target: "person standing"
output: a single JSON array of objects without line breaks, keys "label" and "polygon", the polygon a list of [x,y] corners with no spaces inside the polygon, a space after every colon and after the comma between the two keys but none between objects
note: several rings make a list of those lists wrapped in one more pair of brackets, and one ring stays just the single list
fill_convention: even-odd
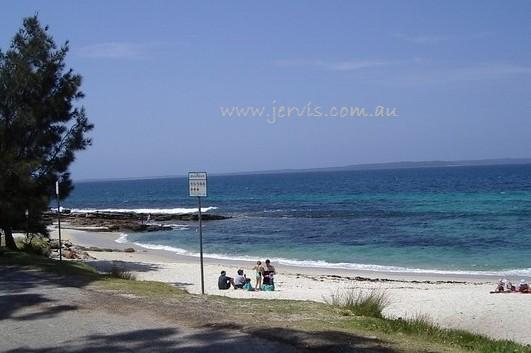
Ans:
[{"label": "person standing", "polygon": [[263,268],[262,264],[260,260],[258,260],[253,268],[253,269],[255,272],[255,280],[256,278],[255,290],[260,290],[262,283],[262,276]]},{"label": "person standing", "polygon": [[274,276],[276,273],[275,267],[272,265],[269,259],[268,258],[265,262],[265,266],[263,267],[262,276],[263,280],[262,281],[263,286],[262,287],[267,290],[271,290],[271,291],[275,290],[274,280]]},{"label": "person standing", "polygon": [[271,263],[269,259],[268,258],[265,262],[265,266],[264,270],[273,274],[276,274],[276,272],[275,268]]}]

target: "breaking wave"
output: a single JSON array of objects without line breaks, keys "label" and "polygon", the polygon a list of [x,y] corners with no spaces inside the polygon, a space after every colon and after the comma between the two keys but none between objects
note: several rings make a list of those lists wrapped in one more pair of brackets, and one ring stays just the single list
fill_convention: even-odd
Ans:
[{"label": "breaking wave", "polygon": [[[279,258],[272,257],[270,261],[283,265],[299,267],[306,267],[328,269],[340,269],[388,273],[434,274],[447,275],[489,276],[497,276],[501,277],[508,276],[518,276],[527,277],[531,276],[531,268],[515,269],[511,269],[496,271],[478,271],[456,270],[423,269],[419,268],[410,268],[398,266],[387,266],[371,264],[347,263],[340,262],[335,263],[319,260],[306,260]],[[136,245],[147,249],[168,251],[180,255],[199,257],[199,253],[180,248],[164,245],[133,242]],[[237,256],[225,254],[205,253],[203,257],[214,259],[240,261],[250,261],[254,262],[259,258],[265,258],[257,256]],[[121,234],[115,242],[124,243],[128,242],[126,234]]]},{"label": "breaking wave", "polygon": [[[149,214],[189,214],[198,212],[198,208],[149,208],[129,209],[115,208],[97,209],[89,208],[81,209],[74,208],[70,209],[70,213],[96,213],[100,212],[105,213],[126,213]],[[201,211],[206,213],[207,212],[217,209],[217,207],[202,207]],[[60,210],[63,211],[63,209]]]}]

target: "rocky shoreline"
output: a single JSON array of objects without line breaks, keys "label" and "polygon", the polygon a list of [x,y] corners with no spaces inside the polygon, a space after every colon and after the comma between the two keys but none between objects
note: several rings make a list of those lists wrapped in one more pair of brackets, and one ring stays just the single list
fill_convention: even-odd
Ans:
[{"label": "rocky shoreline", "polygon": [[[86,229],[102,232],[145,232],[169,230],[174,229],[170,222],[179,221],[191,222],[192,221],[198,221],[198,217],[197,213],[180,214],[146,214],[130,212],[100,212],[96,211],[88,213],[74,213],[67,210],[61,210],[61,220],[69,224],[69,228],[73,229],[88,230]],[[203,221],[224,220],[232,217],[205,213],[201,215]],[[53,212],[49,212],[44,215],[51,223],[56,220],[57,215]]]}]

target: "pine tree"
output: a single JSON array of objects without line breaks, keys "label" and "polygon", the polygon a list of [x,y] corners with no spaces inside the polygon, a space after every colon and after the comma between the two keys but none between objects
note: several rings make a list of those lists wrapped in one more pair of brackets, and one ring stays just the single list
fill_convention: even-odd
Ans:
[{"label": "pine tree", "polygon": [[12,231],[17,228],[25,228],[26,220],[25,211],[29,209],[32,230],[46,235],[46,228],[42,221],[42,212],[48,208],[56,180],[61,179],[61,195],[65,198],[72,189],[72,185],[68,168],[75,158],[75,152],[84,149],[92,143],[87,134],[94,126],[88,121],[84,108],[77,103],[85,95],[80,91],[81,77],[70,69],[65,69],[65,58],[69,50],[68,42],[58,48],[50,35],[47,27],[42,27],[36,15],[23,20],[23,26],[14,36],[8,49],[4,52],[0,51],[0,229],[4,232],[6,247],[15,248]]}]

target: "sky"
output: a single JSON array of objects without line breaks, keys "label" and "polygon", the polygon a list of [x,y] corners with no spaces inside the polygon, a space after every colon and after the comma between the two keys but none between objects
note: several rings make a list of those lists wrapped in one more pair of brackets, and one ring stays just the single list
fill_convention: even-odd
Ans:
[{"label": "sky", "polygon": [[[114,178],[177,175],[196,169],[216,173],[275,169],[328,167],[381,162],[531,157],[531,1],[471,1],[270,1],[266,2],[222,1],[20,1],[4,3],[0,15],[0,48],[5,50],[24,18],[36,13],[58,43],[71,42],[67,65],[83,76],[82,90],[87,96],[81,101],[95,127],[91,134],[93,145],[78,155],[71,168],[74,179]],[[222,116],[221,111],[228,107],[263,107],[266,116]],[[386,111],[387,116],[331,116],[333,112],[351,112],[350,107],[364,108],[369,114]],[[302,110],[308,105],[325,113],[318,117]],[[293,115],[281,116],[280,112],[289,107]]]}]

